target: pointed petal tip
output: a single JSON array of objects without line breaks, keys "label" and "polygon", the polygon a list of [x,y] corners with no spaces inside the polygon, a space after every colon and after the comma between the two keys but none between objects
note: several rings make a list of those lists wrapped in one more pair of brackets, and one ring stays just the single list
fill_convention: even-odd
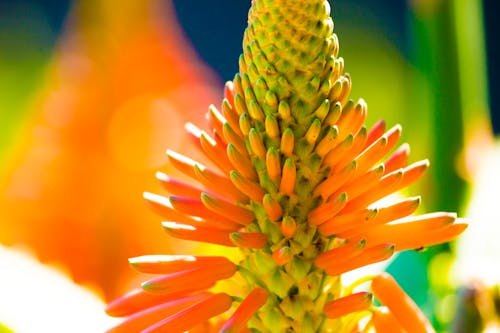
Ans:
[{"label": "pointed petal tip", "polygon": [[156,179],[160,180],[161,181],[168,181],[172,178],[169,175],[161,171],[156,171],[155,175]]}]

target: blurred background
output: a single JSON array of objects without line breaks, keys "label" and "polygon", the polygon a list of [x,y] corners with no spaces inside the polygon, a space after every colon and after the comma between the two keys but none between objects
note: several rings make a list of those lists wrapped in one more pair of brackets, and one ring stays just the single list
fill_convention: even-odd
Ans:
[{"label": "blurred background", "polygon": [[[207,105],[220,103],[224,81],[234,78],[250,1],[128,0],[119,2],[111,0],[0,0],[0,245],[24,253],[70,277],[74,282],[94,291],[101,300],[108,301],[136,284],[137,277],[128,266],[127,258],[145,254],[185,252],[188,245],[174,241],[163,234],[159,220],[141,200],[143,190],[159,191],[153,175],[158,170],[168,170],[164,153],[166,148],[197,154],[183,134],[183,124],[189,120],[203,126]],[[353,80],[352,98],[363,97],[369,104],[368,125],[384,117],[388,125],[402,123],[404,130],[403,140],[412,146],[412,160],[430,158],[432,167],[423,181],[408,190],[410,194],[423,196],[423,210],[454,211],[471,219],[471,226],[458,243],[399,255],[387,268],[443,332],[491,332],[499,327],[500,248],[496,238],[500,233],[500,215],[495,209],[500,199],[500,150],[494,136],[500,132],[498,9],[496,1],[456,0],[336,0],[331,3],[336,32],[340,41],[340,53]],[[0,328],[19,319],[11,300],[0,296]],[[4,276],[15,275],[16,265],[4,266],[0,257],[0,285]],[[19,292],[15,296],[23,309],[30,294]],[[38,279],[24,274],[24,280],[14,280],[18,286]]]}]

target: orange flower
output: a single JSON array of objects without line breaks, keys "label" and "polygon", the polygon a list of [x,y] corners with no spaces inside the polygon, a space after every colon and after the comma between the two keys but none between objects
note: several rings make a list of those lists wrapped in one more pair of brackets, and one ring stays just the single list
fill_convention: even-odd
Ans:
[{"label": "orange flower", "polygon": [[[182,183],[171,176],[160,175],[161,181],[168,180],[167,196],[146,193],[145,200],[168,221],[162,224],[169,235],[181,239],[240,248],[242,257],[237,263],[220,257],[150,257],[133,259],[133,266],[146,273],[156,273],[161,275],[144,283],[143,288],[110,304],[107,312],[126,306],[134,309],[122,315],[141,319],[144,331],[190,332],[201,326],[208,332],[224,331],[237,326],[239,331],[278,332],[352,332],[373,327],[381,332],[380,310],[372,304],[371,292],[352,292],[356,285],[344,286],[340,278],[343,273],[390,258],[395,251],[414,249],[451,240],[466,228],[452,213],[440,213],[412,216],[420,202],[420,197],[394,201],[380,200],[416,182],[429,166],[427,161],[408,164],[409,147],[404,144],[392,153],[401,135],[401,126],[396,126],[386,131],[384,122],[378,122],[369,132],[364,125],[367,109],[366,102],[348,100],[351,84],[349,76],[343,73],[343,60],[337,56],[338,45],[327,1],[266,1],[254,0],[249,13],[249,25],[245,33],[239,73],[225,88],[221,111],[211,105],[208,115],[210,131],[205,132],[191,124],[187,126],[188,132],[208,161],[202,163],[170,150],[167,154],[172,165],[198,185]],[[430,332],[432,328],[407,296],[387,274],[372,278],[372,291],[404,330]],[[208,292],[208,296],[159,321],[146,315],[153,304],[160,304],[174,294],[180,300],[190,297],[201,297]],[[151,303],[135,302],[136,295],[148,294]],[[126,319],[118,332],[130,332]],[[221,264],[209,265],[213,260],[220,260]]]},{"label": "orange flower", "polygon": [[[31,108],[31,113],[10,161],[7,174],[3,175],[0,187],[0,242],[10,244],[21,244],[31,247],[43,262],[54,262],[68,269],[76,282],[93,285],[102,291],[109,300],[127,289],[133,276],[125,263],[126,259],[147,249],[156,252],[170,251],[172,247],[157,231],[154,215],[138,200],[145,187],[156,185],[151,173],[166,162],[164,142],[175,148],[189,141],[177,139],[183,132],[182,125],[189,119],[202,119],[205,105],[216,98],[210,87],[213,83],[210,73],[198,63],[192,51],[180,36],[170,3],[166,1],[159,9],[157,1],[131,1],[117,7],[115,1],[82,1],[76,2],[43,86]],[[158,11],[162,13],[161,19],[153,19]],[[196,98],[187,98],[194,93]]]}]

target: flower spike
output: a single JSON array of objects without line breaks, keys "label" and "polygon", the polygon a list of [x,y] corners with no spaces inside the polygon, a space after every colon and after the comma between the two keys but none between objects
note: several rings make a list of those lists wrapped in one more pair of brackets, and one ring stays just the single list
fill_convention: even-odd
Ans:
[{"label": "flower spike", "polygon": [[[432,328],[406,294],[385,273],[372,279],[371,292],[353,292],[354,287],[342,285],[341,274],[390,258],[394,252],[418,248],[452,240],[468,226],[454,214],[442,212],[413,216],[420,203],[420,197],[394,200],[381,200],[411,185],[424,174],[430,163],[425,160],[408,165],[410,148],[406,143],[397,147],[403,129],[399,124],[387,130],[383,120],[368,128],[365,123],[368,108],[364,100],[350,98],[352,79],[344,72],[344,59],[339,57],[339,41],[333,30],[329,2],[324,0],[253,0],[248,16],[248,26],[243,37],[243,53],[239,59],[239,72],[224,88],[224,97],[219,108],[210,105],[207,118],[209,128],[206,132],[191,124],[186,126],[189,135],[205,158],[198,162],[177,152],[167,151],[170,164],[193,182],[182,181],[168,174],[158,173],[157,177],[168,195],[145,193],[146,202],[167,221],[162,224],[171,237],[239,249],[241,257],[173,255],[136,257],[129,261],[138,272],[157,275],[142,284],[142,288],[111,303],[107,310],[111,315],[128,317],[115,331],[169,332],[319,332],[332,331],[353,332],[369,328],[377,333],[398,332],[433,332]],[[372,304],[372,294],[381,302],[383,307]]]}]

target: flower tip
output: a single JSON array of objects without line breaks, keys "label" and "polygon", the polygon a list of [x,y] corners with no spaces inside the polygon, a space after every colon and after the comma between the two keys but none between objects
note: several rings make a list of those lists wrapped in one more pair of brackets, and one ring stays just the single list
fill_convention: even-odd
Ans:
[{"label": "flower tip", "polygon": [[171,230],[195,230],[197,229],[193,226],[184,224],[176,223],[178,222],[164,221],[166,222],[162,222],[161,224],[164,229]]},{"label": "flower tip", "polygon": [[411,207],[416,207],[420,206],[421,202],[422,201],[421,196],[417,196],[415,197],[409,198],[410,203]]},{"label": "flower tip", "polygon": [[288,246],[284,246],[273,253],[272,257],[276,263],[277,264],[281,266],[285,265],[293,259],[293,255],[289,247]]},{"label": "flower tip", "polygon": [[155,290],[154,285],[149,279],[148,281],[141,282],[141,285],[142,289],[148,292],[153,292]]},{"label": "flower tip", "polygon": [[367,104],[365,100],[363,98],[359,98],[357,102],[357,105],[361,106],[359,107],[367,108]]},{"label": "flower tip", "polygon": [[364,291],[345,296],[329,302],[325,304],[324,311],[325,314],[328,318],[333,319],[338,318],[351,313],[356,312],[363,311],[369,309],[372,304],[373,300],[373,295],[369,292]]},{"label": "flower tip", "polygon": [[185,130],[190,134],[192,135],[193,139],[199,139],[203,133],[202,130],[197,127],[197,126],[190,122],[186,122],[184,125]]},{"label": "flower tip", "polygon": [[172,208],[169,198],[156,194],[149,192],[143,192],[143,198],[146,202],[146,203],[154,205],[155,204],[159,204],[159,205],[167,207]]},{"label": "flower tip", "polygon": [[219,332],[222,333],[231,333],[244,332],[244,330],[248,321],[255,313],[261,307],[267,302],[268,297],[268,293],[265,289],[261,288],[256,288],[250,292],[241,304],[230,318],[226,322],[222,327]]},{"label": "flower tip", "polygon": [[343,192],[335,199],[339,202],[341,202],[346,203],[348,199],[348,195],[347,192]]},{"label": "flower tip", "polygon": [[224,87],[226,89],[232,91],[234,90],[234,86],[233,81],[229,80],[225,82]]},{"label": "flower tip", "polygon": [[167,182],[171,180],[171,176],[170,178],[166,173],[159,171],[158,170],[155,174],[155,176],[157,180]]},{"label": "flower tip", "polygon": [[233,232],[228,235],[230,239],[237,247],[248,248],[260,248],[264,247],[267,243],[267,238],[264,234],[256,232],[252,233],[253,232]]},{"label": "flower tip", "polygon": [[357,168],[357,162],[356,160],[352,160],[346,167],[346,171],[348,171],[353,170]]},{"label": "flower tip", "polygon": [[295,233],[297,228],[295,220],[291,217],[290,216],[286,216],[282,221],[281,226],[281,231],[284,237],[288,238],[292,238],[293,237]]},{"label": "flower tip", "polygon": [[359,241],[355,243],[355,247],[360,248],[365,248],[367,244],[367,243],[366,239],[360,239]]}]

